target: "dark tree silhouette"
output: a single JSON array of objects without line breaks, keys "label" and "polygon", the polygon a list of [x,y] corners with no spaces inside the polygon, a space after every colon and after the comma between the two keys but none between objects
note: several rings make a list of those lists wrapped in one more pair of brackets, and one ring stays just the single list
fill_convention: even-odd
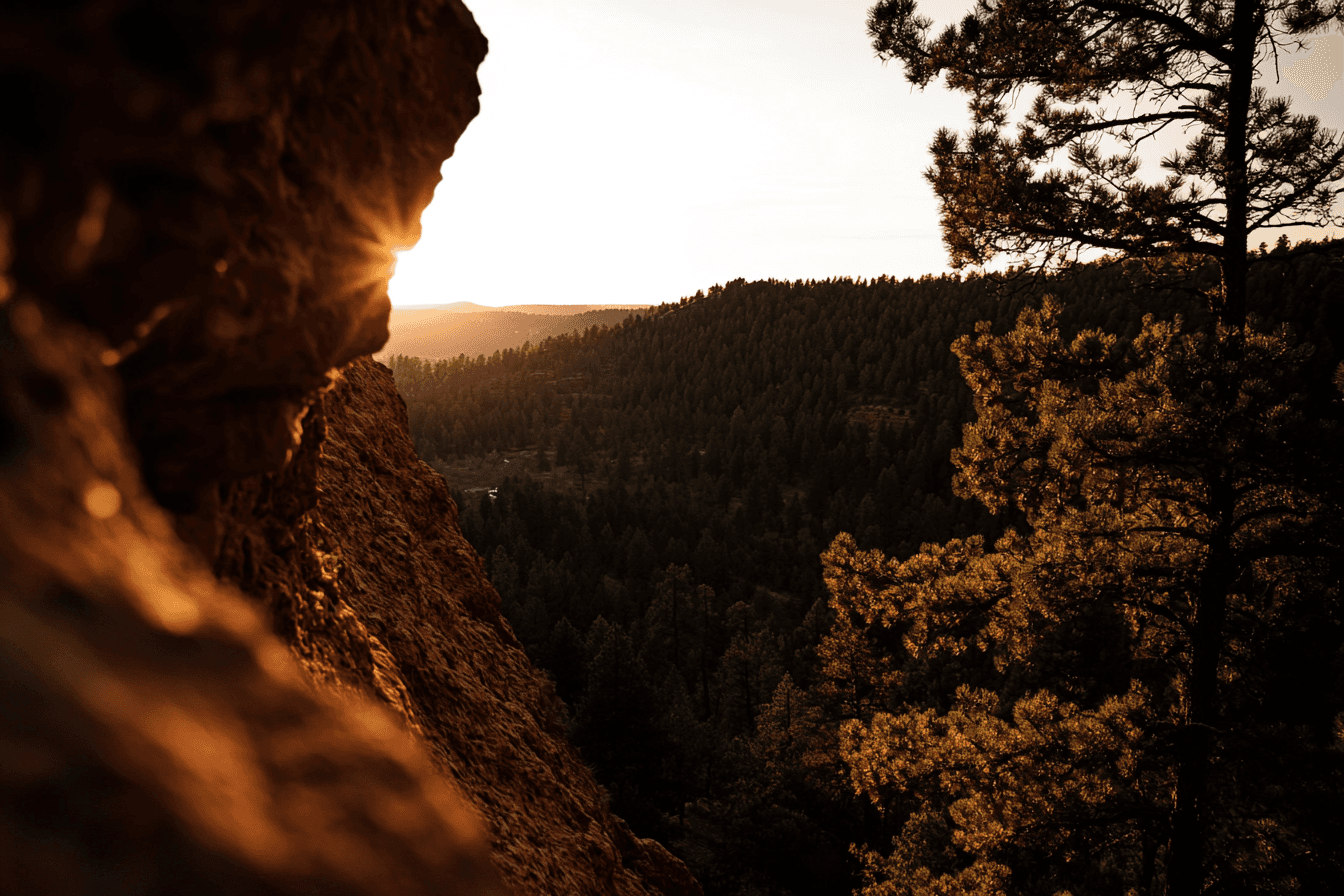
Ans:
[{"label": "dark tree silhouette", "polygon": [[[1184,252],[1216,258],[1223,271],[1223,290],[1210,296],[1221,319],[1237,327],[1245,316],[1249,236],[1262,228],[1341,223],[1335,204],[1344,170],[1344,141],[1312,117],[1292,114],[1288,99],[1272,96],[1254,84],[1259,68],[1341,14],[1339,0],[981,0],[962,21],[929,40],[930,19],[919,15],[914,0],[881,0],[870,11],[868,27],[880,58],[901,60],[908,80],[922,88],[942,74],[951,88],[970,94],[974,126],[965,138],[943,128],[932,145],[934,164],[927,175],[941,201],[943,231],[954,265],[983,264],[1002,252],[1017,257],[1040,255],[1048,264],[1090,247],[1142,258]],[[1142,143],[1177,128],[1191,135],[1186,146],[1161,160],[1166,178],[1153,184],[1140,177]],[[1011,136],[1010,102],[1025,93],[1033,102]]]},{"label": "dark tree silhouette", "polygon": [[[1062,339],[1051,302],[1002,337],[983,330],[956,345],[979,413],[956,454],[958,490],[995,508],[1017,505],[1032,531],[1008,534],[990,551],[981,538],[929,546],[900,563],[839,537],[825,558],[838,622],[824,649],[841,694],[856,672],[868,689],[869,710],[856,706],[840,740],[855,786],[904,822],[894,850],[867,855],[873,893],[1283,893],[1332,891],[1344,883],[1341,851],[1339,719],[1344,699],[1333,665],[1344,658],[1339,590],[1338,463],[1326,445],[1339,436],[1338,420],[1322,419],[1296,388],[1309,352],[1284,331],[1251,331],[1235,359],[1214,339],[1151,319],[1128,347],[1098,330]],[[1228,377],[1233,366],[1242,389],[1226,414],[1208,414],[1211,385]],[[1234,491],[1226,517],[1222,490]]]},{"label": "dark tree silhouette", "polygon": [[[931,545],[901,565],[838,539],[827,559],[838,624],[828,654],[852,657],[860,621],[884,651],[903,657],[870,714],[847,725],[842,743],[858,788],[905,820],[893,852],[868,854],[873,892],[1139,892],[1186,896],[1207,892],[1306,892],[1339,887],[1344,876],[1337,844],[1340,816],[1325,803],[1281,798],[1303,779],[1316,792],[1333,792],[1341,772],[1334,721],[1342,695],[1325,670],[1340,659],[1338,464],[1320,445],[1337,437],[1338,419],[1306,372],[1313,349],[1246,315],[1250,266],[1279,260],[1248,252],[1250,234],[1263,228],[1337,222],[1344,140],[1254,85],[1260,65],[1340,13],[1338,2],[986,0],[933,41],[912,0],[882,0],[870,12],[869,29],[879,55],[903,61],[907,78],[921,87],[939,75],[972,97],[973,129],[964,139],[945,128],[935,139],[929,179],[940,199],[945,240],[957,266],[984,264],[999,253],[1058,267],[1090,248],[1151,260],[1165,270],[1192,270],[1207,258],[1220,267],[1220,283],[1202,291],[1214,323],[1207,334],[1149,319],[1128,345],[1100,329],[1062,338],[1051,303],[999,337],[985,324],[956,346],[979,416],[955,455],[958,493],[997,510],[1016,506],[1031,529],[986,551],[980,540]],[[1189,144],[1162,160],[1166,179],[1153,184],[1140,177],[1143,143],[1177,126],[1190,134]],[[1283,696],[1324,686],[1315,714]],[[1011,103],[1025,92],[1032,102],[1011,135]]]}]

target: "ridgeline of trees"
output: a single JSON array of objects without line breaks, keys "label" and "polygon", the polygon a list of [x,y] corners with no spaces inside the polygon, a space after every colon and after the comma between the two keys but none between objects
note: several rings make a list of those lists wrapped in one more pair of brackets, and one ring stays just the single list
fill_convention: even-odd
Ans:
[{"label": "ridgeline of trees", "polygon": [[[952,453],[988,393],[968,387],[950,347],[984,320],[991,331],[960,345],[961,364],[977,383],[1003,382],[990,361],[1000,340],[1048,344],[1051,363],[1072,369],[1080,395],[1142,363],[1123,346],[1155,340],[1146,312],[1192,331],[1209,325],[1198,291],[1216,286],[1217,268],[1128,262],[1078,268],[1065,276],[1007,281],[950,276],[913,281],[737,282],[626,322],[471,362],[392,359],[420,455],[440,469],[494,452],[524,452],[534,472],[500,481],[497,494],[457,495],[464,532],[486,559],[512,626],[569,707],[571,734],[636,831],[661,838],[687,859],[710,893],[849,893],[862,879],[849,844],[864,846],[869,875],[908,825],[910,798],[852,785],[850,762],[870,762],[874,714],[933,699],[949,706],[962,684],[999,685],[991,643],[905,652],[919,639],[868,608],[850,568],[887,576],[877,556],[922,557],[921,544],[947,543],[959,559],[1036,520],[1039,509],[1002,500],[1002,515],[954,495]],[[1314,420],[1331,404],[1340,285],[1329,255],[1280,246],[1252,271],[1252,305],[1290,319],[1318,346],[1297,372]],[[1085,619],[1069,624],[1099,632],[1086,657],[1104,659],[1105,624]],[[978,649],[981,679],[949,672]],[[1097,327],[1117,337],[1073,347],[1075,333]],[[854,533],[827,553],[829,592],[819,557],[840,533]],[[1061,308],[1031,317],[1047,292]],[[1032,334],[1030,339],[1012,324],[1025,311]],[[1028,635],[1020,627],[995,634],[1007,640]],[[1125,486],[1145,494],[1144,473]],[[1016,689],[1037,678],[1008,675]],[[912,781],[902,792],[929,799]],[[1177,277],[1181,288],[1155,288]]]}]

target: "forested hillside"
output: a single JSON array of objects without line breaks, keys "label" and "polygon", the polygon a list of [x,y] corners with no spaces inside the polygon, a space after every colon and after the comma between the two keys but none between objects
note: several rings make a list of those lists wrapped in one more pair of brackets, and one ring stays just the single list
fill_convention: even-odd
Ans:
[{"label": "forested hillside", "polygon": [[[1122,346],[1138,335],[1147,314],[1195,329],[1208,324],[1197,293],[1217,272],[1167,261],[1152,268],[1128,262],[1083,266],[1051,280],[945,276],[911,281],[735,282],[626,320],[483,361],[391,359],[419,453],[457,485],[463,532],[486,559],[509,620],[536,664],[548,671],[568,709],[571,735],[636,831],[661,837],[686,859],[710,893],[848,893],[859,883],[850,843],[888,848],[896,821],[856,794],[840,756],[839,728],[863,703],[892,692],[868,652],[836,638],[820,557],[839,533],[852,533],[856,545],[904,559],[925,544],[983,535],[990,543],[1020,518],[954,496],[952,455],[976,411],[952,344],[985,320],[1000,335],[1049,294],[1063,307],[1058,321],[1064,344],[1086,326],[1110,332]],[[1315,343],[1306,376],[1317,406],[1330,404],[1340,328],[1338,275],[1323,252],[1288,255],[1284,245],[1254,269],[1250,302]]]}]

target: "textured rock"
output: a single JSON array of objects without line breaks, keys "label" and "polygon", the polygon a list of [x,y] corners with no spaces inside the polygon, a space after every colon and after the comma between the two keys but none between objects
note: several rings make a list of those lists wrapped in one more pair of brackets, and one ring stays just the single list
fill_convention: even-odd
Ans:
[{"label": "textured rock", "polygon": [[478,819],[389,712],[365,700],[342,700],[311,685],[244,596],[219,584],[198,554],[175,538],[172,521],[144,490],[123,430],[115,378],[96,360],[105,343],[50,321],[31,303],[15,302],[0,317],[0,373],[6,457],[0,472],[0,891],[25,894],[274,893],[500,893]]},{"label": "textured rock", "polygon": [[698,893],[694,880],[661,846],[636,838],[606,810],[601,793],[564,739],[552,694],[513,640],[477,558],[461,537],[445,484],[413,457],[403,407],[385,369],[361,358],[385,340],[390,250],[414,241],[442,162],[477,109],[476,71],[486,44],[459,0],[166,2],[162,0],[42,0],[0,8],[0,891],[32,893]]},{"label": "textured rock", "polygon": [[[436,763],[460,786],[488,824],[498,869],[519,894],[698,893],[699,888],[682,864],[656,843],[635,837],[606,807],[604,796],[565,738],[560,707],[547,679],[533,668],[499,612],[499,598],[487,580],[479,557],[459,532],[456,509],[441,478],[417,459],[408,434],[405,407],[386,368],[363,358],[343,370],[331,392],[310,412],[308,432],[323,430],[326,438],[310,440],[284,472],[233,485],[224,495],[218,573],[266,602],[312,677],[341,689],[373,691],[429,742]],[[284,520],[292,509],[312,508],[278,530],[268,530],[266,520]]]}]

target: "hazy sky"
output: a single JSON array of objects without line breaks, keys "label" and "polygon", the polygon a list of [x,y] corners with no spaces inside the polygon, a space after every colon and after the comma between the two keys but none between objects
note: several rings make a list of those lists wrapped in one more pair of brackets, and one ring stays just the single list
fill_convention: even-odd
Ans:
[{"label": "hazy sky", "polygon": [[[658,304],[737,277],[788,279],[937,273],[948,269],[938,230],[936,201],[921,174],[929,163],[927,147],[939,126],[965,127],[965,97],[935,87],[914,92],[895,65],[876,61],[864,29],[868,0],[466,0],[491,45],[480,71],[482,111],[459,141],[424,221],[422,242],[399,258],[390,296],[397,305],[466,301],[487,305],[537,303]],[[1311,63],[1276,89],[1334,128],[1344,127],[1344,87],[1339,76],[1344,37],[1332,33]],[[941,26],[967,10],[971,0],[941,0],[920,5]]]}]

